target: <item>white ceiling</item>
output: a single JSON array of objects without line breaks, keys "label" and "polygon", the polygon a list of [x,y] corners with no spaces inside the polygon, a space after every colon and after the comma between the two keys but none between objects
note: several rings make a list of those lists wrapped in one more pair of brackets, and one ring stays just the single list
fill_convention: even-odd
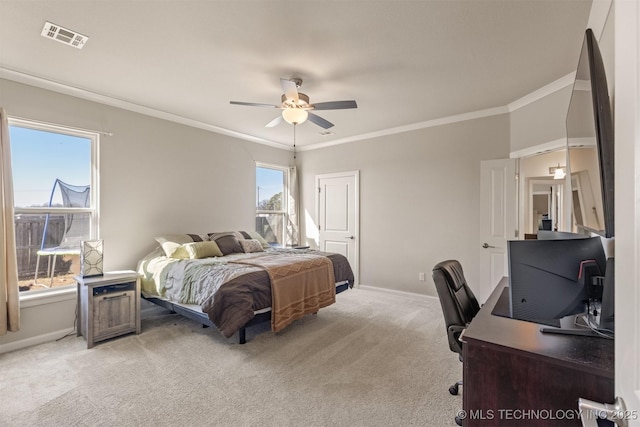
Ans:
[{"label": "white ceiling", "polygon": [[[321,128],[307,121],[296,128],[298,147],[350,140],[400,127],[506,105],[575,71],[592,0],[494,0],[352,1],[304,0],[118,1],[0,0],[0,70],[3,77],[22,81],[27,76],[72,87],[88,95],[111,98],[117,104],[144,107],[186,119],[199,126],[255,140],[292,145],[293,127],[284,123],[272,129],[263,126],[277,116],[280,110],[230,105],[229,100],[277,104],[281,94],[280,78],[301,77],[304,81],[301,91],[309,95],[312,103],[355,98],[359,109],[322,111],[316,113],[335,124],[332,135],[320,136]],[[39,36],[46,20],[90,37],[82,51]]]}]

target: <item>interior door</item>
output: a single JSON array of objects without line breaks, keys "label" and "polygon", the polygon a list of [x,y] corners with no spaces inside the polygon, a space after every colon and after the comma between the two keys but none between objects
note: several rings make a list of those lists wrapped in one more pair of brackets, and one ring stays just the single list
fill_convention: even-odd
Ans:
[{"label": "interior door", "polygon": [[318,212],[319,242],[320,250],[342,254],[347,258],[354,272],[356,286],[358,282],[358,248],[359,244],[358,233],[358,204],[359,196],[358,179],[359,175],[358,171],[319,175],[316,178],[318,196],[317,202]]},{"label": "interior door", "polygon": [[517,238],[516,223],[516,198],[515,159],[500,159],[500,160],[481,161],[480,192],[480,240],[479,244],[480,256],[480,282],[474,292],[479,302],[484,303],[502,277],[508,275],[507,250],[507,240]]}]

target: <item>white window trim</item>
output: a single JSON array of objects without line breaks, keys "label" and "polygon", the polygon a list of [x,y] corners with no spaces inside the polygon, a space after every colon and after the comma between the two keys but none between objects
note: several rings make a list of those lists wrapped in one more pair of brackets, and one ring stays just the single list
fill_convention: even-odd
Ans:
[{"label": "white window trim", "polygon": [[[98,239],[100,235],[99,172],[100,132],[42,122],[35,120],[14,117],[8,116],[8,125],[36,130],[64,134],[89,139],[91,143],[91,176],[90,183],[91,187],[90,198],[90,203],[93,208],[54,208],[32,207],[14,208],[14,214],[35,214],[53,212],[62,214],[84,212],[92,214],[90,235],[92,239]],[[76,294],[76,285],[71,285],[47,289],[39,289],[20,294],[20,301],[26,303],[26,306],[31,306],[68,299],[70,294]]]},{"label": "white window trim", "polygon": [[[283,224],[287,224],[289,212],[288,205],[289,201],[290,173],[290,167],[286,166],[257,162],[256,163],[255,168],[264,168],[282,171],[284,176],[283,189],[283,196],[281,201],[282,205],[282,210],[255,210],[255,215],[264,214],[280,214],[284,216]],[[282,235],[280,239],[285,245],[286,241],[286,226],[283,228]],[[257,177],[254,181],[257,185]]]}]

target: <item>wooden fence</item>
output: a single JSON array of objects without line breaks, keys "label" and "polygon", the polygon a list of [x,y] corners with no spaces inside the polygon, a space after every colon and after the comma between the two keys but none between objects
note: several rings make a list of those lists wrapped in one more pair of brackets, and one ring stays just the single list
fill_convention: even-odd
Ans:
[{"label": "wooden fence", "polygon": [[[29,278],[33,278],[35,274],[37,258],[37,252],[41,247],[46,219],[46,215],[30,215],[16,215],[15,220],[17,259],[19,279],[22,280]],[[63,215],[50,215],[49,220],[45,247],[51,247],[61,242],[64,232],[65,223]],[[63,261],[62,257],[58,257],[56,262],[55,271],[58,273],[66,273],[71,263]],[[40,261],[38,276],[47,274],[48,259],[44,257]]]}]

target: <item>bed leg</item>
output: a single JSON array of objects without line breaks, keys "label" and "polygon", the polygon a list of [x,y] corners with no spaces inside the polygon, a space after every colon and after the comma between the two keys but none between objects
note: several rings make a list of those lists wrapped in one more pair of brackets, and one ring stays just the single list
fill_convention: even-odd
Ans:
[{"label": "bed leg", "polygon": [[245,328],[240,328],[238,332],[239,336],[239,344],[245,344],[246,342],[246,332]]}]

